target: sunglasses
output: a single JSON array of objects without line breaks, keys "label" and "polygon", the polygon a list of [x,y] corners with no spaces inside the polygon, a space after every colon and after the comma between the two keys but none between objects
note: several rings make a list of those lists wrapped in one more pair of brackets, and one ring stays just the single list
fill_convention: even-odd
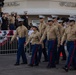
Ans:
[{"label": "sunglasses", "polygon": [[69,22],[76,22],[74,20],[70,20]]},{"label": "sunglasses", "polygon": [[54,22],[51,20],[47,21],[50,22]]},{"label": "sunglasses", "polygon": [[40,18],[38,19],[42,19],[44,18]]},{"label": "sunglasses", "polygon": [[57,18],[52,18],[55,19]]}]

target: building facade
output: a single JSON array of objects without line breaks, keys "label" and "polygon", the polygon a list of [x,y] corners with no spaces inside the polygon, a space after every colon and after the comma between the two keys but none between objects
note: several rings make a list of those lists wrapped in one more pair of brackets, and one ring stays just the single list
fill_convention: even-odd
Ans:
[{"label": "building facade", "polygon": [[33,18],[38,19],[38,15],[40,14],[47,15],[55,14],[60,15],[76,15],[76,0],[5,0],[5,5],[2,10],[2,11],[8,13],[6,12],[10,13],[13,12],[17,12],[17,13],[22,15],[24,12],[25,11],[27,11],[30,18],[28,18],[32,21]]}]

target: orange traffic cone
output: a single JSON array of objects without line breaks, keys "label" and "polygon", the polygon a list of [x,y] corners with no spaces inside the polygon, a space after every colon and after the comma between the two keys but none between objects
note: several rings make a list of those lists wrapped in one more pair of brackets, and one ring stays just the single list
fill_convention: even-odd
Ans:
[{"label": "orange traffic cone", "polygon": [[60,56],[61,58],[63,55],[61,51]]}]

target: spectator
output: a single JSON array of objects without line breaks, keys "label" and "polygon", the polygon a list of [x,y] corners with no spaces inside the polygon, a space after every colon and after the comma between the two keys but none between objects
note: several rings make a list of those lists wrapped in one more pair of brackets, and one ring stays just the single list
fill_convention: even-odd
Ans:
[{"label": "spectator", "polygon": [[10,21],[9,29],[11,30],[15,30],[15,20],[14,13],[11,13],[11,15],[9,19]]},{"label": "spectator", "polygon": [[21,17],[24,19],[24,27],[25,25],[28,29],[28,20],[27,11],[25,11],[24,14],[25,15]]},{"label": "spectator", "polygon": [[1,16],[0,19],[0,29],[1,31],[2,20]]},{"label": "spectator", "polygon": [[30,30],[33,25],[32,24],[31,22],[29,26],[28,24],[28,29]]},{"label": "spectator", "polygon": [[5,13],[4,15],[3,13],[2,17],[2,21],[1,30],[7,30],[8,28],[8,19]]},{"label": "spectator", "polygon": [[18,25],[18,17],[17,13],[14,14],[15,18],[15,26],[17,29]]},{"label": "spectator", "polygon": [[0,22],[0,31],[1,29],[1,20]]}]

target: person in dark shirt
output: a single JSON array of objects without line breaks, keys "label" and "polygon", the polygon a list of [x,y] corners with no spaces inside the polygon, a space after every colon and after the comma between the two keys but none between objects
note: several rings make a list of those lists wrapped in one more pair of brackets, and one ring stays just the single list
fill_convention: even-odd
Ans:
[{"label": "person in dark shirt", "polygon": [[2,21],[1,30],[7,30],[8,28],[8,19],[5,13],[4,15],[3,13],[2,17]]},{"label": "person in dark shirt", "polygon": [[15,18],[15,26],[17,29],[18,25],[18,19],[17,18],[18,14],[16,13],[14,14]]},{"label": "person in dark shirt", "polygon": [[28,19],[27,12],[24,12],[24,15],[22,17],[24,20],[24,26],[26,26],[28,30]]}]

